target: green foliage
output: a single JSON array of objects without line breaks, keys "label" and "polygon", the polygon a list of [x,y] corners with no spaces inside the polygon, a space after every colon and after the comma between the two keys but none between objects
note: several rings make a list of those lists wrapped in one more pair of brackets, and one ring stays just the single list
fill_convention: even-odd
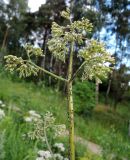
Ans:
[{"label": "green foliage", "polygon": [[75,145],[76,153],[76,160],[80,160],[78,159],[83,156],[85,153],[87,149],[86,146],[85,146],[79,142],[76,142],[76,147]]},{"label": "green foliage", "polygon": [[22,125],[20,116],[17,116],[17,119],[15,115],[11,113],[11,115],[6,116],[0,123],[0,130],[5,130],[5,135],[4,150],[5,156],[4,154],[4,159],[9,160],[17,160],[17,159],[21,160],[26,159],[27,154],[29,159],[34,159],[36,155],[35,148],[34,142],[33,144],[32,142],[28,143],[28,142],[23,140],[23,134],[26,129],[27,131],[26,125],[23,124]]},{"label": "green foliage", "polygon": [[92,111],[95,106],[95,86],[94,84],[89,82],[89,81],[85,82],[76,82],[76,83],[73,88],[74,98],[75,112],[79,114],[83,114],[85,116],[90,115]]},{"label": "green foliage", "polygon": [[106,134],[102,135],[102,136],[101,140],[100,138],[101,144],[103,147],[103,156],[108,158],[105,158],[106,160],[109,159],[108,156],[108,154],[111,158],[111,154],[114,153],[114,156],[113,157],[117,159],[121,157],[123,158],[124,157],[128,157],[130,156],[129,149],[130,151],[130,147],[127,143],[123,143],[124,141],[123,137],[118,133],[114,127],[111,127],[110,130],[107,131]]},{"label": "green foliage", "polygon": [[80,158],[80,160],[104,160],[102,156],[101,155],[97,155],[90,153],[92,152],[87,152],[83,158]]},{"label": "green foliage", "polygon": [[[66,102],[62,95],[54,91],[49,88],[42,88],[30,83],[20,82],[20,83],[9,80],[6,76],[0,76],[0,99],[1,99],[10,104],[10,108],[9,113],[14,109],[18,108],[26,113],[29,110],[35,110],[39,113],[44,113],[49,110],[53,112],[56,118],[56,122],[61,123],[65,123],[68,127],[66,108]],[[117,109],[117,113],[109,112],[104,111],[104,106],[98,111],[94,110],[91,118],[85,119],[81,116],[75,115],[75,125],[76,135],[79,135],[85,139],[94,142],[103,146],[108,142],[108,145],[113,143],[113,139],[107,134],[111,132],[110,127],[112,124],[117,131],[113,133],[116,138],[114,141],[114,146],[112,150],[115,154],[118,149],[118,146],[123,146],[119,156],[126,154],[124,157],[127,157],[128,153],[123,149],[125,145],[129,146],[130,141],[127,137],[127,123],[126,123],[130,116],[129,113],[129,104],[121,104],[124,106],[121,106]],[[35,143],[28,144],[28,141],[24,142],[22,138],[22,133],[28,131],[26,130],[27,124],[20,127],[19,123],[21,123],[21,113],[17,116],[17,110],[13,112],[13,121],[10,116],[5,118],[0,125],[0,130],[7,129],[7,137],[4,142],[6,142],[4,146],[6,154],[7,160],[16,160],[18,159],[23,160],[24,155],[29,155],[30,160],[33,160],[37,153],[33,151]],[[83,157],[83,149],[78,143],[76,148],[78,156]],[[68,139],[65,146],[68,148]],[[121,143],[119,142],[122,138]],[[118,112],[120,108],[119,113]],[[62,113],[61,111],[62,108]],[[126,116],[127,113],[127,118]],[[104,141],[103,139],[104,136]]]},{"label": "green foliage", "polygon": [[5,143],[5,131],[0,131],[0,159],[3,160],[5,159],[5,145],[4,147]]}]

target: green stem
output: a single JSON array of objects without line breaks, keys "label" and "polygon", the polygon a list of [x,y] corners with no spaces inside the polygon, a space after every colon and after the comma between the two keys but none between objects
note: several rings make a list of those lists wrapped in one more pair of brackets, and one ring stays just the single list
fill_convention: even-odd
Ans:
[{"label": "green stem", "polygon": [[51,154],[53,160],[57,160],[54,158],[54,155],[51,148],[49,143],[48,140],[46,130],[46,120],[44,123],[44,133],[45,141],[49,151]]},{"label": "green stem", "polygon": [[74,74],[70,81],[73,81],[82,68],[86,63],[86,61],[84,61]]},{"label": "green stem", "polygon": [[74,134],[74,117],[73,102],[72,87],[72,80],[71,82],[72,75],[73,59],[74,46],[74,42],[71,43],[71,48],[69,61],[68,74],[67,90],[68,98],[68,105],[69,119],[70,123],[69,130],[69,135],[70,151],[70,160],[75,160],[75,149]]},{"label": "green stem", "polygon": [[55,78],[65,82],[68,82],[68,80],[60,76],[56,75],[55,74],[50,72],[45,69],[38,66],[34,63],[31,61],[28,62],[40,70],[49,75]]}]

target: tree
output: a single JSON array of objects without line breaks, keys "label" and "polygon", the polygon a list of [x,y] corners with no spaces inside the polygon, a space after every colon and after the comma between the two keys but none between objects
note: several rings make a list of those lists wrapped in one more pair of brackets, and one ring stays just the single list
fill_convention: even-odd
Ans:
[{"label": "tree", "polygon": [[120,102],[124,99],[126,98],[124,97],[126,92],[127,90],[128,92],[130,78],[129,69],[130,68],[125,66],[127,65],[121,65],[120,68],[113,71],[112,84],[112,94],[114,98],[114,104],[113,106],[115,111],[116,111],[117,105]]},{"label": "tree", "polygon": [[0,20],[2,24],[1,26],[2,34],[1,33],[2,40],[1,45],[2,50],[5,49],[9,50],[10,52],[13,51],[13,54],[17,54],[18,53],[17,50],[20,50],[21,42],[21,40],[23,36],[24,26],[25,24],[22,23],[23,15],[27,10],[28,8],[27,1],[25,0],[9,0],[8,4],[4,3],[1,2],[0,5],[2,12],[0,14]]},{"label": "tree", "polygon": [[[108,42],[108,47],[113,49],[115,60],[115,66],[114,73],[110,74],[109,77],[107,90],[106,95],[106,104],[108,104],[108,99],[110,92],[114,86],[112,84],[112,80],[114,79],[113,75],[114,77],[115,72],[119,72],[118,67],[119,68],[121,68],[124,63],[125,60],[129,61],[129,40],[130,23],[129,18],[130,20],[129,13],[130,13],[129,8],[130,2],[127,0],[121,0],[115,1],[117,0],[113,0],[109,1],[99,1],[100,9],[104,18],[104,23],[105,29],[107,34],[104,37],[104,41]],[[113,43],[109,44],[109,40],[111,43],[111,36],[115,37],[115,43]],[[129,62],[127,63],[129,66]],[[117,79],[120,81],[122,80]],[[117,73],[119,74],[121,73]]]},{"label": "tree", "polygon": [[[72,85],[75,78],[81,69],[84,68],[84,70],[82,76],[82,80],[91,79],[95,78],[99,80],[103,77],[105,76],[106,78],[108,71],[109,73],[111,69],[106,65],[106,62],[110,62],[109,63],[113,62],[113,58],[111,58],[110,54],[105,50],[104,45],[100,43],[95,40],[90,40],[83,36],[82,34],[82,30],[84,30],[88,33],[91,32],[92,28],[92,24],[87,19],[83,19],[80,21],[72,21],[69,10],[65,11],[67,12],[63,11],[61,15],[68,20],[69,24],[65,26],[61,26],[54,22],[53,21],[52,30],[52,37],[48,42],[48,46],[53,55],[56,59],[60,59],[64,63],[67,55],[69,57],[68,68],[67,79],[50,72],[43,68],[36,65],[32,58],[32,56],[42,56],[42,51],[40,48],[36,48],[30,45],[25,46],[25,48],[27,55],[28,59],[26,60],[25,60],[20,57],[19,58],[15,56],[10,55],[5,57],[6,63],[6,68],[10,71],[12,72],[16,70],[20,75],[20,77],[27,77],[31,75],[37,75],[39,71],[42,71],[47,74],[66,83],[67,87],[68,106],[69,122],[69,129],[70,151],[70,158],[71,160],[75,160],[75,154],[74,131],[74,113],[73,102]],[[83,43],[83,39],[86,39],[86,44],[88,44],[84,47],[81,47],[78,51],[78,57],[79,57],[85,60],[83,62],[76,72],[73,73],[73,58],[75,50],[75,43],[79,43],[79,44]]]}]

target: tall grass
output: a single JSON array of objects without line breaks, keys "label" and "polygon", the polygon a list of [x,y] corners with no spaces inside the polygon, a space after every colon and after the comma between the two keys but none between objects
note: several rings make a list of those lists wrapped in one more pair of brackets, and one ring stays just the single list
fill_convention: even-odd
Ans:
[{"label": "tall grass", "polygon": [[[10,106],[18,108],[23,112],[17,113],[10,111],[10,109],[6,111],[7,116],[4,120],[0,122],[0,131],[6,130],[4,146],[6,160],[34,160],[36,156],[36,151],[35,144],[32,142],[23,141],[22,136],[24,132],[27,128],[22,122],[21,115],[22,114],[29,110],[35,110],[40,113],[43,113],[49,110],[53,113],[56,118],[57,123],[61,123],[68,124],[68,120],[66,104],[66,98],[60,93],[54,91],[50,88],[42,87],[37,86],[32,83],[28,83],[23,81],[14,81],[14,79],[5,76],[3,73],[0,77],[0,99],[1,99]],[[87,118],[75,114],[75,126],[76,134],[82,137],[87,140],[89,140],[101,145],[106,152],[107,146],[109,152],[119,153],[119,156],[125,156],[125,157],[129,156],[128,150],[130,146],[130,141],[127,134],[127,122],[129,118],[129,110],[127,106],[120,106],[115,114],[112,110],[106,111],[104,106],[96,108],[91,117]],[[85,153],[85,149],[82,153],[83,148],[81,148],[79,155]],[[76,148],[79,150],[79,145]]]}]

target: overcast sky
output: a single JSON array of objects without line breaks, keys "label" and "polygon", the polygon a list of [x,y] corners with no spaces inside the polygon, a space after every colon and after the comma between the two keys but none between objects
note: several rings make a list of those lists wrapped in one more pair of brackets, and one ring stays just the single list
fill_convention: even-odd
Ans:
[{"label": "overcast sky", "polygon": [[31,9],[32,12],[39,10],[38,9],[41,5],[42,4],[46,3],[45,2],[45,0],[28,0],[28,4],[30,9]]},{"label": "overcast sky", "polygon": [[[39,10],[38,9],[41,5],[42,4],[46,3],[45,2],[45,0],[28,0],[28,4],[30,9],[31,9],[32,12]],[[3,0],[7,3],[8,3],[9,0]]]}]

